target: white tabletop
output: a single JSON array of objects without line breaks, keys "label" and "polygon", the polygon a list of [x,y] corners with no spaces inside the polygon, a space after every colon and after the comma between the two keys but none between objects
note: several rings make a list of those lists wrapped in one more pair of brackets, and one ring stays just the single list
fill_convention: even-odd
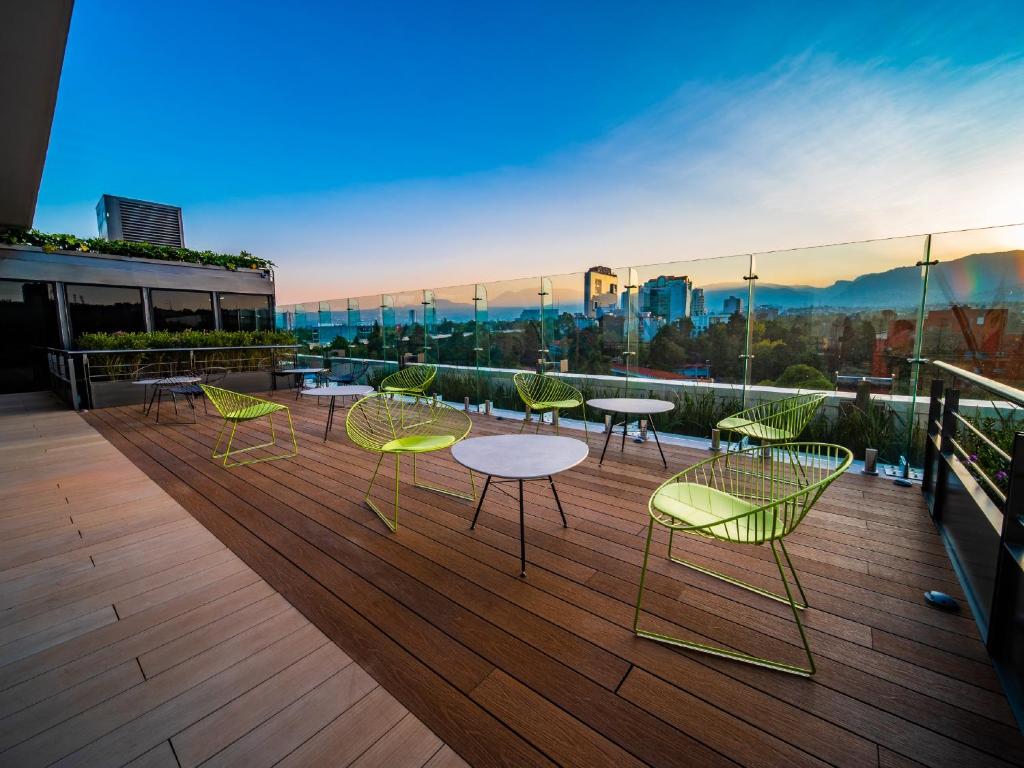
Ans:
[{"label": "white tabletop", "polygon": [[598,398],[588,400],[587,405],[600,410],[626,414],[648,414],[661,413],[673,410],[675,406],[673,402],[655,399],[633,398]]},{"label": "white tabletop", "polygon": [[486,475],[512,479],[534,479],[543,478],[570,469],[588,458],[589,448],[586,442],[562,436],[528,435],[502,435],[466,439],[453,446],[451,452],[456,461],[470,469]]},{"label": "white tabletop", "polygon": [[368,394],[374,391],[373,387],[365,385],[333,385],[307,389],[303,390],[302,395],[333,397],[340,396],[356,396]]}]

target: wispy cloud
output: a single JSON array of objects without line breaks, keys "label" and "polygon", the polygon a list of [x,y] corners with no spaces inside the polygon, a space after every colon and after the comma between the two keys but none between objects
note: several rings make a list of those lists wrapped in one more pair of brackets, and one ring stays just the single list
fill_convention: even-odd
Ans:
[{"label": "wispy cloud", "polygon": [[935,61],[897,70],[879,62],[852,66],[823,55],[809,54],[783,62],[762,76],[736,81],[684,85],[671,99],[593,143],[567,151],[530,168],[509,168],[472,176],[414,181],[309,197],[238,201],[188,210],[189,238],[205,246],[257,251],[279,262],[279,299],[284,302],[574,271],[596,263],[618,266],[1011,222],[1024,219],[1024,143],[1018,138],[1024,115],[1024,60],[1005,59],[966,69]]}]

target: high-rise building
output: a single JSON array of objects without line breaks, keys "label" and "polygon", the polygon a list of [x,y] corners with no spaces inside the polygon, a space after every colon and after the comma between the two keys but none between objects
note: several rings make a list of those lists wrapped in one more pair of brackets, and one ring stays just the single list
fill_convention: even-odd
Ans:
[{"label": "high-rise building", "polygon": [[702,288],[693,288],[691,292],[691,316],[701,316],[707,314],[705,302],[704,289]]},{"label": "high-rise building", "polygon": [[686,276],[662,276],[647,281],[640,287],[639,308],[640,313],[649,312],[654,316],[659,317],[670,323],[691,315],[691,303],[692,281]]},{"label": "high-rise building", "polygon": [[618,304],[618,277],[611,269],[603,266],[594,266],[587,270],[584,276],[584,314],[589,318],[597,318],[609,311],[615,311]]},{"label": "high-rise building", "polygon": [[739,314],[743,314],[743,302],[742,298],[734,296],[729,296],[724,299],[723,306],[723,313],[727,315]]},{"label": "high-rise building", "polygon": [[121,240],[133,242],[143,242],[182,248],[185,247],[181,209],[174,206],[113,196],[104,194],[97,204],[96,209],[98,228],[100,236],[108,240]]}]

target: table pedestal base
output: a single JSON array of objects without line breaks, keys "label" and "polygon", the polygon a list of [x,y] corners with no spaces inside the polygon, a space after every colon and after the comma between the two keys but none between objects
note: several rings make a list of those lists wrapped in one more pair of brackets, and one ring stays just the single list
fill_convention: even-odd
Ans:
[{"label": "table pedestal base", "polygon": [[[649,414],[645,417],[648,422],[649,427],[654,436],[664,466],[667,470],[667,462],[663,452],[654,422],[653,415]],[[620,414],[612,413],[612,423],[611,427],[607,432],[605,442],[599,462],[599,467],[602,463],[611,437],[616,427],[621,425],[614,420]],[[625,441],[628,430],[628,426],[631,420],[629,414],[621,414],[623,418],[621,423],[622,429],[622,444],[620,450],[624,452]],[[639,423],[641,419],[639,414],[636,419]]]},{"label": "table pedestal base", "polygon": [[[486,494],[491,484],[518,483],[518,491],[521,555],[521,578],[526,576],[525,520],[524,507],[524,482],[529,481],[522,479],[512,479],[500,478],[495,480],[493,476],[488,475],[471,524],[471,530],[475,528]],[[546,479],[549,483],[559,512],[563,523],[563,527],[567,528],[567,521],[551,475],[546,478],[531,478],[531,480],[541,480]]]}]

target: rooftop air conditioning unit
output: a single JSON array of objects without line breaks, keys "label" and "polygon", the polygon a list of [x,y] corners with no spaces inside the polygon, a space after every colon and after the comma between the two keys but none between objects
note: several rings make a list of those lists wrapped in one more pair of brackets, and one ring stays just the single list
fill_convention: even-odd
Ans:
[{"label": "rooftop air conditioning unit", "polygon": [[96,210],[100,236],[108,240],[121,240],[179,247],[184,247],[183,226],[181,208],[173,206],[108,195],[103,195],[97,205]]}]

